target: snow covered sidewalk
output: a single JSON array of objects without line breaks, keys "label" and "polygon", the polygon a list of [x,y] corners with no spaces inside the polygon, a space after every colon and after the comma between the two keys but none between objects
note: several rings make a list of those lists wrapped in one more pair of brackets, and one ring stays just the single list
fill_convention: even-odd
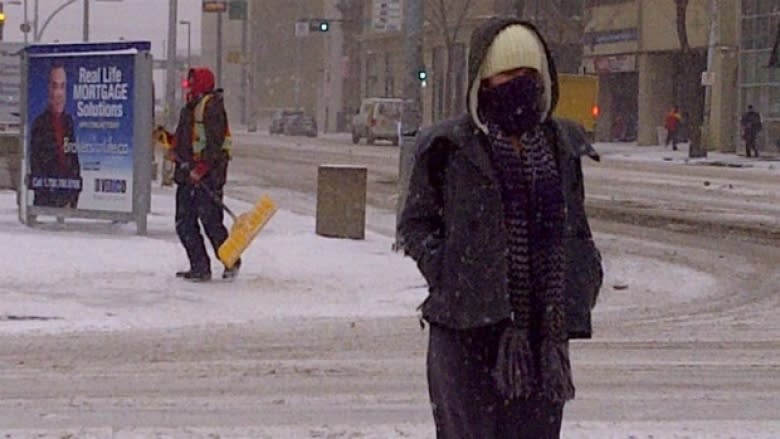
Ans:
[{"label": "snow covered sidewalk", "polygon": [[[311,317],[385,316],[410,315],[426,295],[424,284],[411,260],[391,251],[392,239],[369,232],[363,241],[329,239],[314,234],[314,218],[298,215],[282,209],[272,219],[245,254],[245,263],[238,278],[231,282],[217,280],[204,284],[194,284],[174,277],[175,271],[188,267],[186,257],[174,231],[172,190],[155,188],[147,237],[136,236],[134,224],[69,220],[64,225],[42,217],[44,223],[32,229],[18,222],[14,192],[0,191],[0,234],[4,248],[0,261],[4,269],[0,275],[0,333],[28,331],[114,330],[248,322],[294,316]],[[227,200],[236,211],[245,211],[249,206],[237,200]],[[219,276],[223,267],[213,258],[213,272]]]}]

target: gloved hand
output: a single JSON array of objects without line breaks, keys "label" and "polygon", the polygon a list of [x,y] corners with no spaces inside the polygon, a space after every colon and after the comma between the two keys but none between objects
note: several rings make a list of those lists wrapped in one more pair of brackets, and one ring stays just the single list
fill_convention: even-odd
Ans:
[{"label": "gloved hand", "polygon": [[204,162],[200,162],[190,171],[189,176],[190,182],[193,184],[198,184],[208,172],[208,165]]}]

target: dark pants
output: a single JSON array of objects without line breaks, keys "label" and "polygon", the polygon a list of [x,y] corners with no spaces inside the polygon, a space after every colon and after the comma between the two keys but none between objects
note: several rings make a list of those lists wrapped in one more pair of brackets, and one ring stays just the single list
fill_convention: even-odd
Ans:
[{"label": "dark pants", "polygon": [[756,144],[757,136],[754,134],[746,133],[744,137],[746,146],[746,156],[751,158],[751,150],[754,154],[757,158],[759,155],[757,148],[757,142]]},{"label": "dark pants", "polygon": [[449,329],[438,325],[430,325],[428,360],[428,378],[429,390],[437,432],[437,439],[538,439],[559,438],[563,412],[563,404],[542,400],[507,400],[499,395],[491,374],[496,361],[498,344],[504,325],[498,325],[463,331]]},{"label": "dark pants", "polygon": [[212,189],[210,195],[205,188],[188,185],[178,185],[176,196],[176,211],[175,216],[177,233],[186,251],[190,264],[190,269],[195,272],[210,272],[210,260],[206,250],[200,228],[202,226],[216,253],[216,251],[227,238],[228,232],[223,223],[224,216],[222,207],[218,205],[214,198],[222,199],[222,188]]},{"label": "dark pants", "polygon": [[677,131],[675,130],[668,130],[667,138],[665,144],[667,147],[671,142],[673,146],[673,150],[677,150]]}]

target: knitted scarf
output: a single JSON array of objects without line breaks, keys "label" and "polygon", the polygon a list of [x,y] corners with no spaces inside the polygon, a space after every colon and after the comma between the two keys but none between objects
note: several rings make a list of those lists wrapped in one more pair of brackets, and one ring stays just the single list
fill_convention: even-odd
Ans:
[{"label": "knitted scarf", "polygon": [[564,302],[565,260],[563,242],[565,208],[560,176],[550,142],[541,126],[537,126],[524,134],[520,140],[523,148],[515,148],[510,139],[501,136],[497,128],[488,124],[491,157],[499,179],[508,234],[508,289],[512,311],[511,322],[501,337],[494,376],[499,390],[508,398],[527,398],[535,396],[559,402],[574,398],[574,392],[565,327]]}]

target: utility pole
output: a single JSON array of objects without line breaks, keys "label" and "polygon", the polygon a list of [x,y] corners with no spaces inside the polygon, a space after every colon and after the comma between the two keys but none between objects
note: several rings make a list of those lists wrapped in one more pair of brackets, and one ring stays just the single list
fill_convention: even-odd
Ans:
[{"label": "utility pole", "polygon": [[218,11],[217,16],[217,34],[216,61],[216,65],[217,87],[222,87],[222,62],[223,28],[223,13]]},{"label": "utility pole", "polygon": [[[248,132],[257,132],[257,108],[258,104],[257,100],[256,79],[258,71],[258,64],[259,54],[262,49],[262,40],[259,36],[260,30],[254,13],[252,13],[251,40],[251,46],[250,65],[248,75],[248,117],[247,128]],[[250,9],[247,10],[248,15]]]},{"label": "utility pole", "polygon": [[83,0],[83,41],[88,43],[89,39],[89,0]]},{"label": "utility pole", "polygon": [[248,99],[247,95],[248,91],[247,80],[247,52],[248,26],[249,2],[246,2],[246,6],[244,8],[244,13],[241,24],[241,76],[240,121],[242,125],[246,125],[247,121],[247,105]]},{"label": "utility pole", "polygon": [[167,49],[166,66],[166,127],[172,129],[177,124],[176,86],[177,88],[176,67],[177,43],[176,41],[177,31],[177,0],[169,0],[169,11]]},{"label": "utility pole", "polygon": [[[705,84],[705,98],[703,119],[703,123],[701,127],[701,141],[697,144],[691,143],[689,149],[689,158],[707,157],[707,151],[712,141],[711,113],[712,97],[712,89],[715,83]],[[715,50],[718,45],[718,15],[717,0],[709,0],[710,29],[708,41],[707,62],[707,74],[711,77],[713,73],[713,59]]]},{"label": "utility pole", "polygon": [[417,73],[423,66],[422,46],[423,42],[423,0],[409,0],[404,2],[404,20],[403,24],[404,34],[404,52],[405,68],[403,86],[404,108],[402,120],[402,133],[413,133],[417,131],[422,121],[421,84]]},{"label": "utility pole", "polygon": [[[422,52],[423,38],[424,6],[424,0],[406,0],[403,5],[404,58],[405,68],[403,83],[403,95],[404,99],[400,131],[400,146],[398,190],[399,195],[396,210],[396,226],[402,211],[405,204],[411,171],[414,163],[416,135],[422,123],[422,114],[421,83],[417,73],[423,68],[423,56]],[[404,247],[396,231],[395,249],[399,250]]]},{"label": "utility pole", "polygon": [[[302,38],[300,37],[295,39],[295,74],[294,91],[295,109],[301,109],[301,91],[302,83],[301,79],[302,71]],[[304,9],[303,0],[297,0],[297,16],[299,19],[304,16]]]}]

